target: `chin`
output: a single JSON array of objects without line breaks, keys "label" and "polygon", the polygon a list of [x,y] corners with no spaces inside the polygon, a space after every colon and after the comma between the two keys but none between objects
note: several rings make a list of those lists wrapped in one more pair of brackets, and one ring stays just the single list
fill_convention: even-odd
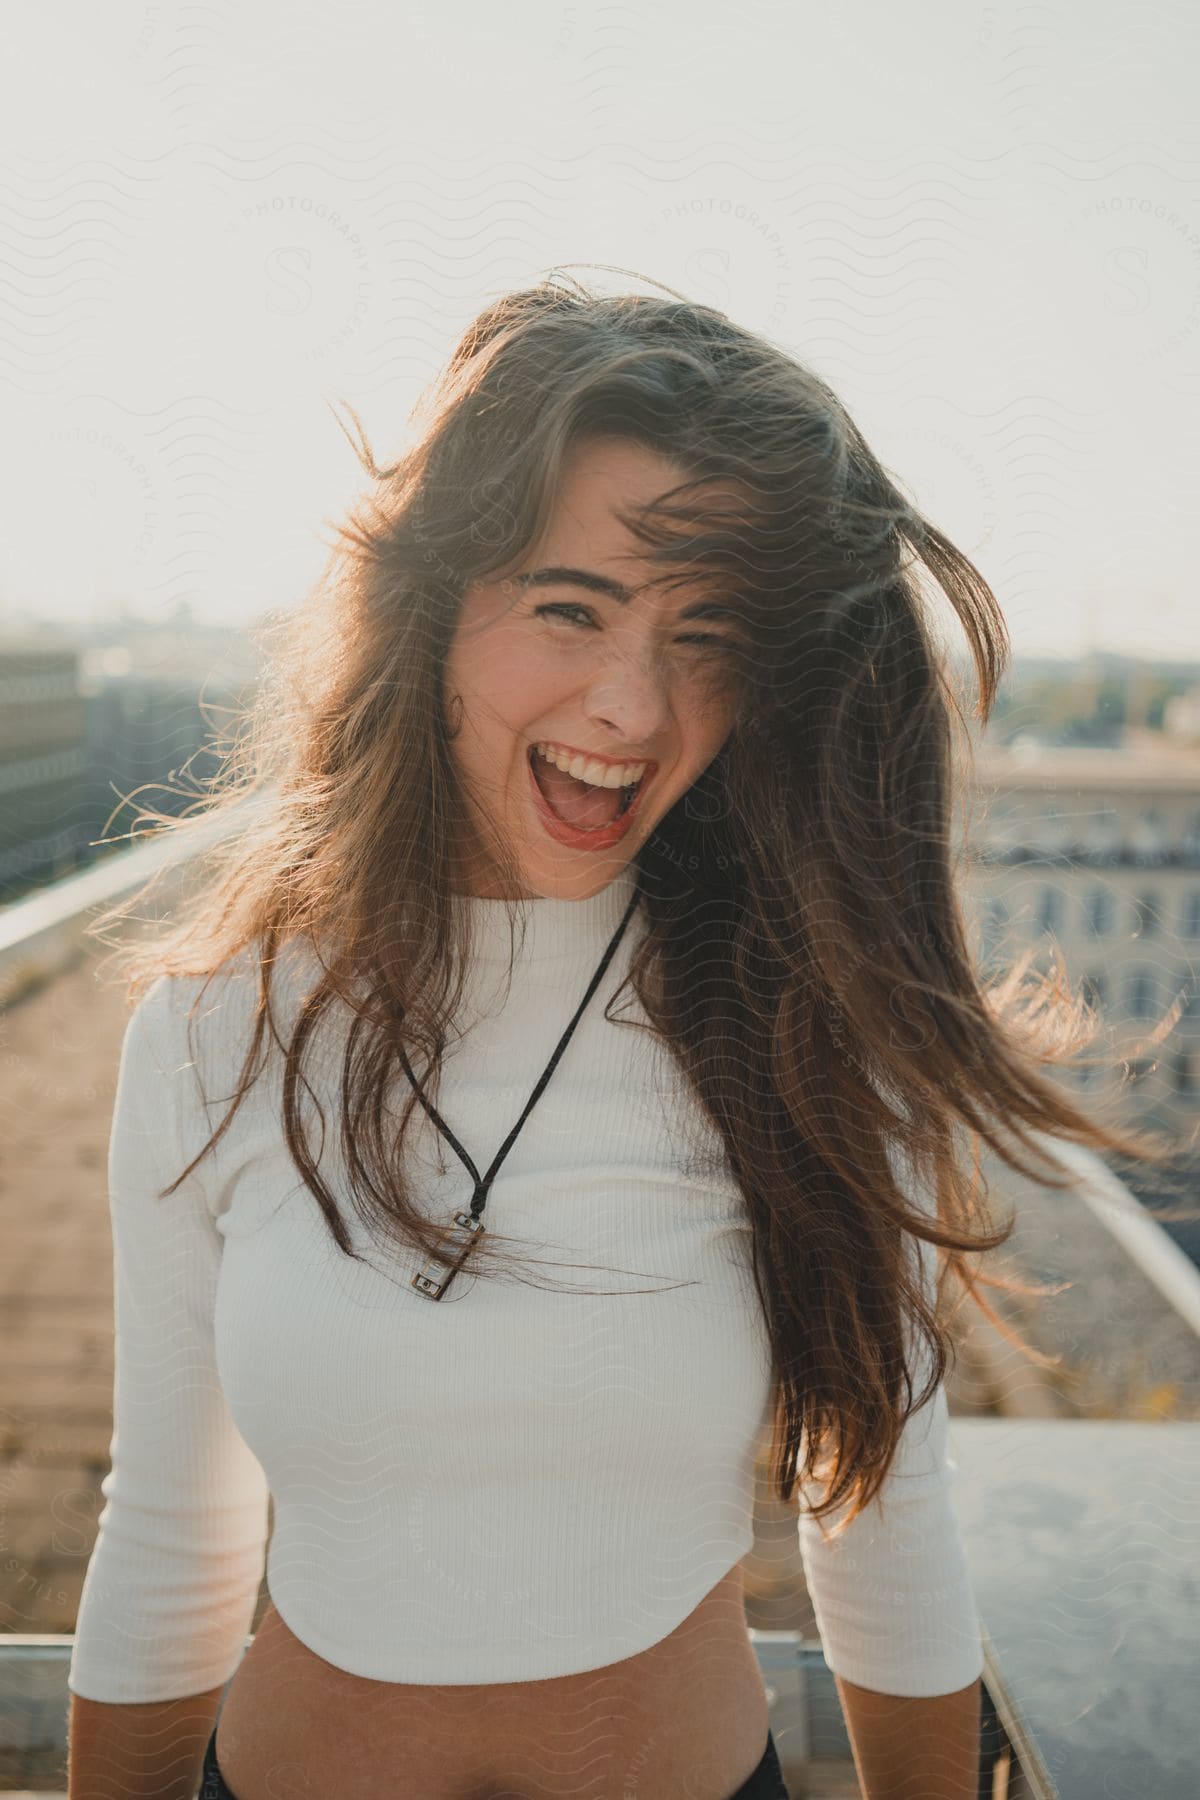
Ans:
[{"label": "chin", "polygon": [[539,900],[589,900],[617,880],[633,863],[633,856],[601,860],[579,855],[579,868],[548,869],[543,867],[522,869],[522,885]]}]

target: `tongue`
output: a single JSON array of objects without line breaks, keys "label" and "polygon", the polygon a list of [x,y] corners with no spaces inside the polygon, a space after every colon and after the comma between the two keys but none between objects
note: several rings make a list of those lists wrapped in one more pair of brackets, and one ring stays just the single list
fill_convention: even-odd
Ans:
[{"label": "tongue", "polygon": [[612,823],[617,816],[621,798],[621,790],[596,787],[576,779],[539,755],[535,759],[535,777],[542,793],[557,816],[565,822],[579,829],[595,829]]}]

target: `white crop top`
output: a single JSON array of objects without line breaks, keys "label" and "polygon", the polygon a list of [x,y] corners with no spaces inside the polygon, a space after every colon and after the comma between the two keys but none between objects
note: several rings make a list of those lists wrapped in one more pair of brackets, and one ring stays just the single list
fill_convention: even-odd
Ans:
[{"label": "white crop top", "polygon": [[[221,1141],[172,1197],[157,1199],[226,1114],[248,1042],[257,983],[247,954],[211,983],[188,1046],[187,1012],[203,978],[159,978],[130,1017],[122,1050],[109,1155],[116,1331],[114,1426],[99,1531],[83,1585],[68,1681],[72,1693],[104,1703],[171,1700],[225,1684],[241,1658],[266,1558],[268,1592],[288,1628],[326,1661],[360,1676],[406,1683],[493,1683],[563,1676],[626,1659],[668,1635],[751,1547],[755,1452],[769,1419],[770,1354],[749,1265],[749,1228],[721,1141],[689,1099],[669,1053],[645,1032],[603,1021],[640,931],[636,914],[551,1078],[494,1179],[482,1222],[542,1258],[529,1282],[470,1276],[470,1261],[438,1303],[411,1289],[419,1253],[399,1254],[368,1235],[338,1175],[341,1025],[305,1056],[327,1120],[319,1164],[366,1265],[344,1257],[286,1150],[277,1049]],[[953,1507],[942,1388],[909,1423],[883,1497],[834,1544],[802,1513],[799,1542],[828,1665],[853,1682],[894,1695],[929,1696],[964,1688],[983,1670],[979,1625]],[[508,997],[502,979],[510,947],[503,903],[473,900],[479,947],[445,1061],[437,1108],[483,1172],[522,1111],[633,893],[630,869],[592,899],[531,901]],[[471,1177],[418,1106],[407,1139],[421,1206],[445,1222],[471,1198]],[[309,1147],[321,1147],[320,1120],[305,1102]],[[298,961],[279,1004],[284,1041]],[[617,1014],[645,1018],[628,988]]]}]

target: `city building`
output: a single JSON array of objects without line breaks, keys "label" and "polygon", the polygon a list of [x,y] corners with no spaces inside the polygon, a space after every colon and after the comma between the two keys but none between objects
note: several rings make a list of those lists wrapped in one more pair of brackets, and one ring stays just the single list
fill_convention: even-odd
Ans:
[{"label": "city building", "polygon": [[[1151,732],[1127,732],[1121,748],[1051,747],[1029,740],[1001,746],[984,742],[976,747],[970,865],[963,900],[977,930],[981,965],[988,971],[1012,960],[1014,951],[1032,942],[1040,947],[1036,967],[1048,967],[1052,955],[1105,1021],[1097,1046],[1130,1051],[1178,999],[1181,1015],[1160,1043],[1148,1043],[1128,1059],[1141,1122],[1173,1132],[1190,1132],[1200,1107],[1200,750]],[[1074,1077],[1082,1088],[1105,1079],[1095,1071],[1079,1070]]]}]

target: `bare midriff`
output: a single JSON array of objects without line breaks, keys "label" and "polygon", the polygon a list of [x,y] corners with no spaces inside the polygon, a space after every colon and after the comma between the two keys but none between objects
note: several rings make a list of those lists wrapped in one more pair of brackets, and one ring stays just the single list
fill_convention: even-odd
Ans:
[{"label": "bare midriff", "polygon": [[671,1634],[629,1659],[576,1674],[527,1682],[461,1685],[402,1684],[353,1676],[324,1660],[295,1637],[271,1604],[229,1687],[218,1724],[217,1751],[224,1779],[239,1800],[279,1800],[283,1795],[337,1796],[339,1800],[572,1800],[730,1800],[757,1765],[765,1748],[769,1721],[766,1695],[745,1619],[741,1564],[734,1567]]}]

